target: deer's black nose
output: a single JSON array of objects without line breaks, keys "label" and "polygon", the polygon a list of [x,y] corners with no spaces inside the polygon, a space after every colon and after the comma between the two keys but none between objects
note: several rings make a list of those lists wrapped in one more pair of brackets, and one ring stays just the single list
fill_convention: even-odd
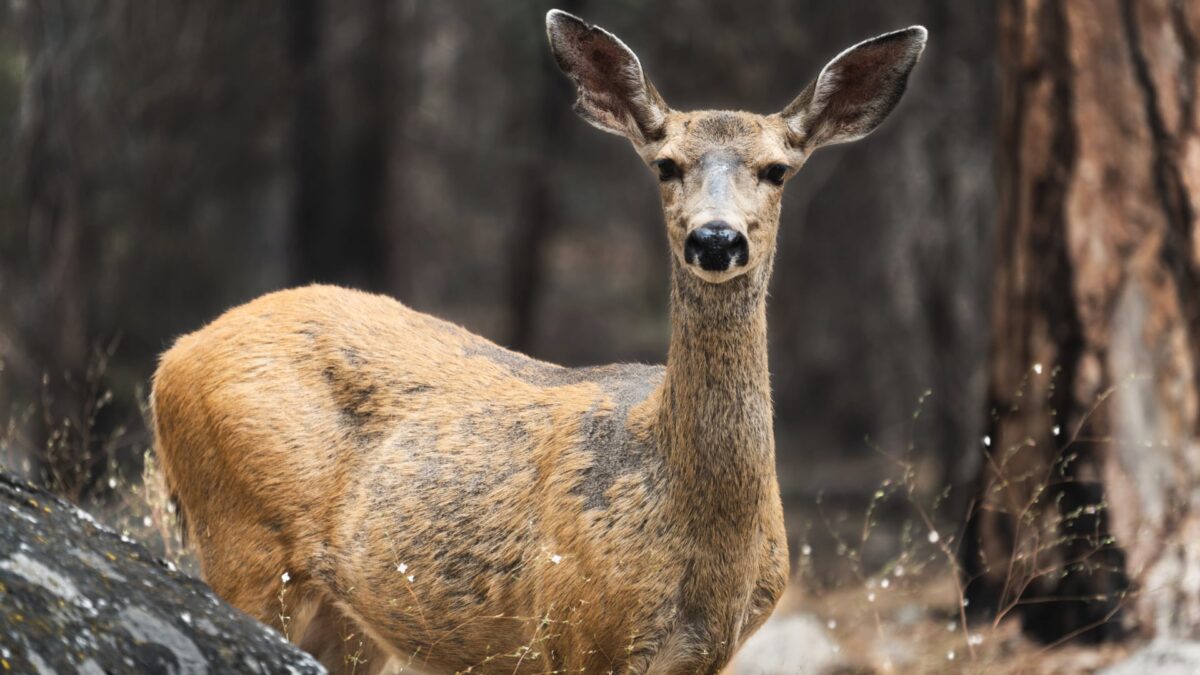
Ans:
[{"label": "deer's black nose", "polygon": [[712,221],[692,231],[685,242],[685,259],[688,264],[697,264],[705,271],[718,272],[725,271],[735,265],[746,265],[748,258],[748,243],[744,235],[734,229],[723,221]]}]

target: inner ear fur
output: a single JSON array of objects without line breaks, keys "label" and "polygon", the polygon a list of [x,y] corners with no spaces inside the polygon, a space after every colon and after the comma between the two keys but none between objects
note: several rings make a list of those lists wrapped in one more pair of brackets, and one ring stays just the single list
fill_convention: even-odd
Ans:
[{"label": "inner ear fur", "polygon": [[668,106],[646,76],[636,55],[623,43],[611,33],[560,10],[551,10],[547,16],[547,32],[554,57],[559,67],[576,85],[578,97],[573,109],[584,119],[602,130],[625,136],[637,144],[660,140],[663,135]]}]

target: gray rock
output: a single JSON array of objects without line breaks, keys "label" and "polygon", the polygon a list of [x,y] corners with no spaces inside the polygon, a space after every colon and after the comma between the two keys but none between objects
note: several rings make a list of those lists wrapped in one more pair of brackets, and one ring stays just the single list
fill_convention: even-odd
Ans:
[{"label": "gray rock", "polygon": [[321,666],[274,631],[221,601],[206,585],[157,560],[145,548],[101,526],[88,513],[0,471],[0,672],[35,673],[170,673],[174,675],[199,675],[228,672],[296,675],[325,672]]},{"label": "gray rock", "polygon": [[808,614],[776,614],[740,648],[728,672],[737,675],[816,675],[833,671],[844,663],[838,644],[818,619]]},{"label": "gray rock", "polygon": [[1162,640],[1153,642],[1133,653],[1129,658],[1099,671],[1098,675],[1192,675],[1200,672],[1200,642],[1186,641]]}]

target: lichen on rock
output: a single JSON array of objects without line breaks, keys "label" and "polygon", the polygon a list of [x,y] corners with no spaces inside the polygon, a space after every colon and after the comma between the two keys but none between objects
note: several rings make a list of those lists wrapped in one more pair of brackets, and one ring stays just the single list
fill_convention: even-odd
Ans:
[{"label": "lichen on rock", "polygon": [[0,471],[0,672],[57,673],[172,673],[180,675],[202,675],[208,673],[287,673],[293,675],[326,672],[314,659],[286,641],[282,635],[221,601],[206,585],[155,559],[145,548],[105,528],[85,512],[6,473]]}]

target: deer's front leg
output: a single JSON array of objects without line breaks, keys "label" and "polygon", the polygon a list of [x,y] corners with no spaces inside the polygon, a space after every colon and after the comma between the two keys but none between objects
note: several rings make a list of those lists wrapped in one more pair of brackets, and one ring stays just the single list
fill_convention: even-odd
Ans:
[{"label": "deer's front leg", "polygon": [[735,646],[731,641],[703,639],[694,628],[680,627],[666,637],[659,650],[640,661],[631,661],[627,672],[632,675],[718,675],[732,656]]}]

